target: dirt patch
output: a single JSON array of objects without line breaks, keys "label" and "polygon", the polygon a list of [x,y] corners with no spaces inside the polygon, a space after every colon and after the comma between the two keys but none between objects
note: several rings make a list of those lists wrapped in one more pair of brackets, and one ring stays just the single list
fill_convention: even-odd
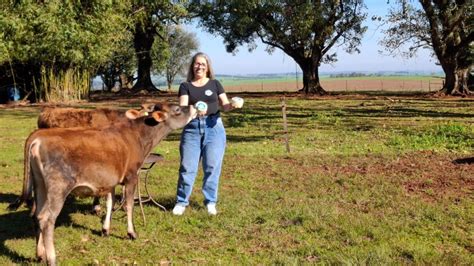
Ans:
[{"label": "dirt patch", "polygon": [[420,169],[417,175],[411,175],[412,178],[403,182],[403,184],[408,193],[414,194],[418,194],[429,200],[436,200],[437,198],[446,197],[458,200],[463,197],[473,197],[474,189],[474,165],[463,157],[446,155],[438,155],[431,152],[420,152],[400,157],[400,160],[393,165],[393,170],[408,172],[413,168]]},{"label": "dirt patch", "polygon": [[332,177],[336,183],[345,177],[350,177],[356,175],[366,176],[369,180],[373,178],[382,176],[396,185],[401,187],[406,191],[407,195],[417,196],[426,201],[439,201],[446,199],[458,201],[464,198],[474,198],[474,165],[472,156],[461,156],[454,154],[439,154],[429,151],[420,151],[401,155],[393,159],[387,159],[386,157],[372,156],[364,156],[341,159],[339,164],[333,157],[329,163],[324,159],[313,162],[309,161],[303,162],[304,159],[287,158],[277,159],[281,162],[273,162],[291,165],[297,165],[298,170],[301,174],[306,173],[306,177],[316,174]]}]

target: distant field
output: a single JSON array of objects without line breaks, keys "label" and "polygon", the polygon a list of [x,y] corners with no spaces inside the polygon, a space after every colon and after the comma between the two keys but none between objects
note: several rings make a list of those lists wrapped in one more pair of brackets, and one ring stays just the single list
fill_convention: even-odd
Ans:
[{"label": "distant field", "polygon": [[[321,76],[321,83],[324,89],[328,91],[396,91],[413,92],[417,91],[424,92],[436,91],[441,89],[443,84],[443,78],[435,76],[424,76],[415,75],[411,76],[374,76],[352,77],[337,77]],[[257,77],[232,76],[216,77],[223,85],[226,91],[231,92],[261,92],[282,91],[295,92],[302,88],[302,78],[288,75],[267,77]],[[180,85],[177,84],[173,86],[172,90],[176,91]],[[158,88],[167,89],[163,85]]]},{"label": "distant field", "polygon": [[[426,76],[389,76],[375,77],[343,77],[339,78],[321,77],[321,83],[324,89],[328,91],[427,91],[435,91],[442,88],[443,81],[440,77]],[[292,77],[271,78],[257,78],[253,79],[233,78],[225,78],[219,79],[227,91],[232,92],[254,92],[277,91],[287,91],[291,92],[299,90],[302,86],[302,82],[301,78]]]}]

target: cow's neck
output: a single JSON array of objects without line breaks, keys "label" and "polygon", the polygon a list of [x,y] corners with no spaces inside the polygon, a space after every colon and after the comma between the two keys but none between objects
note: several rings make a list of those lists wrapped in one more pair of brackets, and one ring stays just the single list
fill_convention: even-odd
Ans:
[{"label": "cow's neck", "polygon": [[166,137],[172,130],[171,128],[164,123],[159,124],[154,126],[146,125],[143,120],[139,121],[134,121],[135,127],[133,130],[136,132],[139,132],[137,141],[141,148],[141,155],[143,159],[152,151],[152,149],[158,145],[162,139]]}]

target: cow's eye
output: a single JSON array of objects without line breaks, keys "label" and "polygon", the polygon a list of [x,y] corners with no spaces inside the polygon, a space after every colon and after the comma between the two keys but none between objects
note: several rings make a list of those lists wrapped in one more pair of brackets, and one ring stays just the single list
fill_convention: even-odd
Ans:
[{"label": "cow's eye", "polygon": [[174,113],[180,113],[181,112],[181,108],[180,107],[176,107],[174,111],[176,112]]}]

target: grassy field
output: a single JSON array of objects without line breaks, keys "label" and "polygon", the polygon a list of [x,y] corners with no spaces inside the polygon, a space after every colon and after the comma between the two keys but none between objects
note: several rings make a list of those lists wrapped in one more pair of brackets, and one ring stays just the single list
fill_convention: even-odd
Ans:
[{"label": "grassy field", "polygon": [[[346,94],[323,97],[286,96],[289,133],[290,153],[286,153],[282,119],[280,94],[254,94],[243,95],[246,101],[244,109],[224,114],[228,142],[220,188],[219,215],[210,218],[202,204],[201,177],[197,179],[190,206],[182,217],[174,217],[169,210],[173,207],[177,179],[179,131],[173,132],[155,151],[164,155],[165,160],[152,169],[149,186],[155,199],[169,209],[165,212],[151,204],[145,206],[147,225],[143,224],[138,206],[135,210],[135,224],[139,239],[133,241],[126,239],[126,214],[120,210],[114,213],[110,237],[100,236],[102,217],[89,213],[92,199],[69,200],[56,224],[55,241],[59,263],[66,265],[101,264],[217,264],[230,265],[281,264],[421,264],[474,265],[474,120],[474,99],[444,98],[426,98],[419,95],[368,95]],[[0,113],[0,265],[34,263],[35,243],[32,224],[25,206],[14,212],[6,212],[6,207],[20,193],[22,181],[23,143],[28,134],[34,129],[39,106],[11,108],[3,106]],[[80,104],[87,107],[110,106],[125,108],[139,104],[123,100]]]}]

